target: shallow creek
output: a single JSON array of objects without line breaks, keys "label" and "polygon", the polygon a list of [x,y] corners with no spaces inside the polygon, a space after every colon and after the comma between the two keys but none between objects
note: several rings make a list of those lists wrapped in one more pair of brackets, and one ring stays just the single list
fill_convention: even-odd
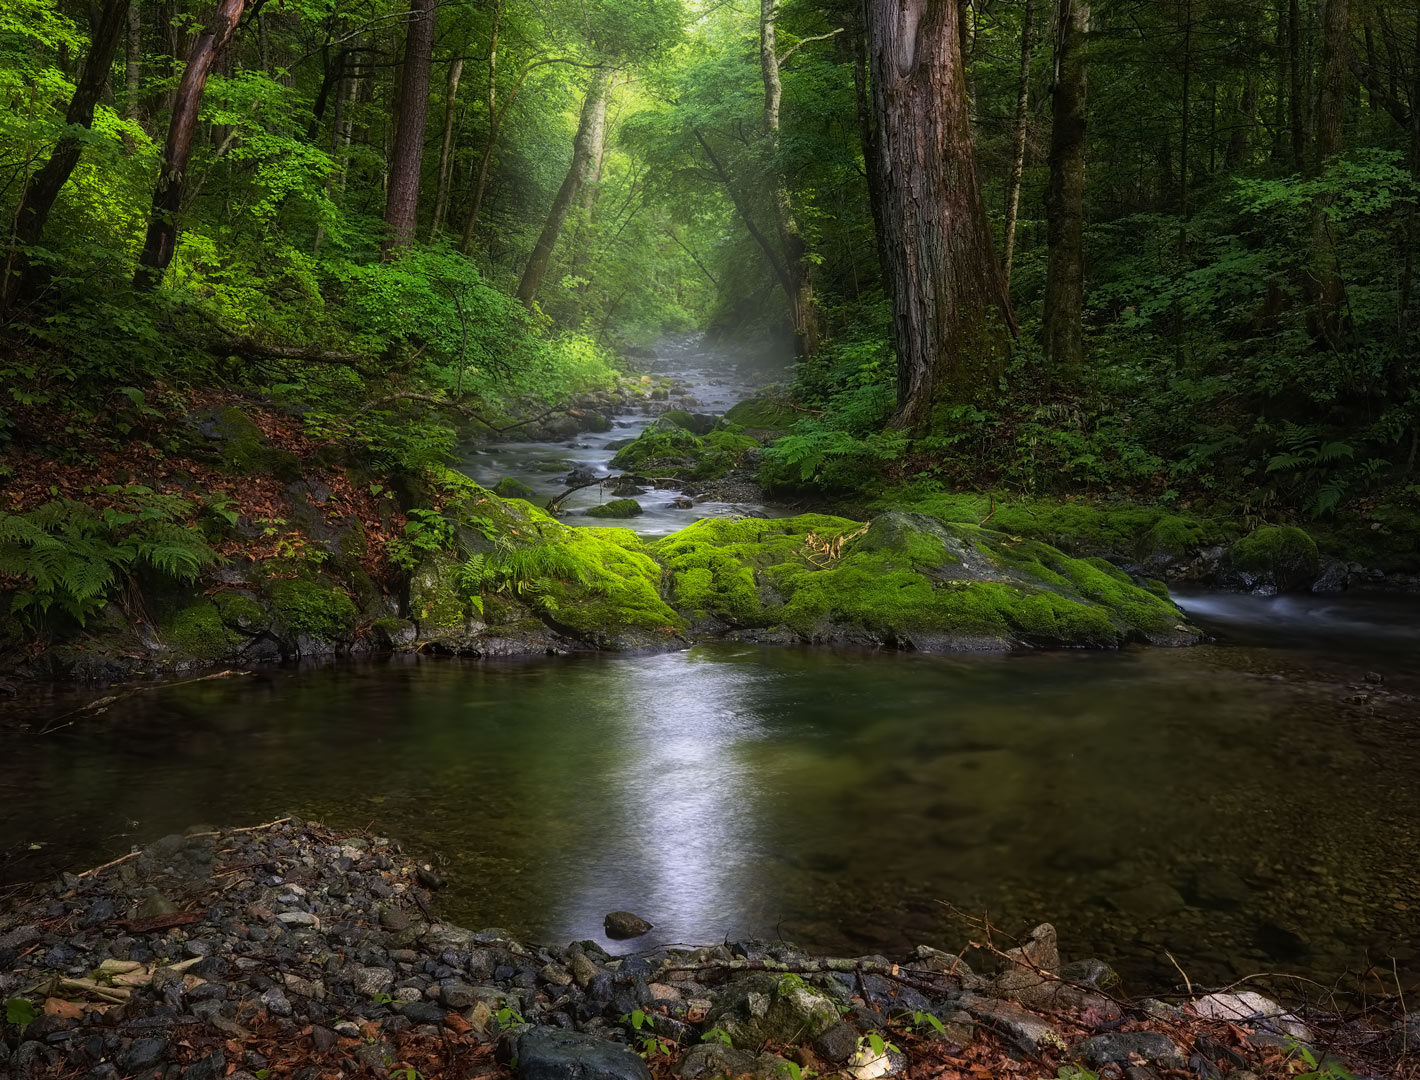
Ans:
[{"label": "shallow creek", "polygon": [[[259,669],[250,675],[150,690],[42,736],[0,731],[0,882],[97,864],[137,843],[199,823],[250,823],[293,812],[343,826],[371,826],[443,861],[446,912],[466,926],[498,925],[544,941],[597,937],[606,911],[629,908],[657,924],[643,944],[779,935],[812,947],[853,953],[901,951],[917,941],[957,947],[973,933],[956,909],[1015,932],[1045,917],[1057,923],[1066,955],[1111,958],[1138,990],[1176,981],[1166,949],[1204,985],[1261,970],[1295,970],[1326,978],[1373,964],[1413,985],[1420,977],[1420,704],[1420,597],[1356,594],[1330,598],[1197,595],[1179,599],[1218,642],[1191,649],[928,657],[709,644],[671,655],[494,663],[403,655],[386,661]],[[479,479],[521,474],[519,454],[568,455],[545,446],[497,448]],[[651,533],[689,523],[698,510],[636,520]],[[56,717],[92,694],[50,702]]]}]

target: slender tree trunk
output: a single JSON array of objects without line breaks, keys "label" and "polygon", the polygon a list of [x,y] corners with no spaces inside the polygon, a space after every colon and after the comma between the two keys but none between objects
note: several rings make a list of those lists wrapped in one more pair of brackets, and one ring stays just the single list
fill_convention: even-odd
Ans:
[{"label": "slender tree trunk", "polygon": [[[596,206],[599,198],[606,159],[605,152],[608,133],[604,123],[601,133],[601,137],[592,149],[592,161],[589,168],[589,180],[583,187],[577,203],[581,212],[573,242],[571,269],[574,276],[582,277],[592,262],[592,240]],[[590,282],[581,285],[581,290],[585,291]]]},{"label": "slender tree trunk", "polygon": [[1013,259],[1016,227],[1023,174],[1028,130],[1030,77],[1034,43],[1034,0],[1025,0],[1022,27],[1020,61],[1017,99],[1012,138],[1012,159],[1007,188],[1003,249],[1003,275],[1006,287],[1009,288]]},{"label": "slender tree trunk", "polygon": [[125,103],[123,113],[124,119],[139,119],[142,110],[141,91],[143,52],[143,42],[140,0],[131,0],[127,12],[127,21],[125,79]]},{"label": "slender tree trunk", "polygon": [[1284,160],[1286,141],[1287,114],[1285,88],[1288,84],[1288,67],[1287,20],[1285,0],[1277,0],[1275,11],[1276,24],[1273,43],[1276,62],[1273,122],[1273,142],[1271,152],[1272,161],[1279,163]]},{"label": "slender tree trunk", "polygon": [[712,167],[720,180],[752,238],[764,254],[786,295],[792,295],[793,284],[780,252],[760,228],[755,220],[748,201],[739,190],[732,177],[701,132],[697,128],[695,135]]},{"label": "slender tree trunk", "polygon": [[230,40],[246,7],[246,0],[221,0],[213,18],[199,35],[191,51],[175,96],[172,115],[162,155],[159,178],[154,192],[147,233],[134,281],[135,287],[145,290],[156,289],[175,252],[178,236],[178,212],[182,202],[187,165],[206,82],[218,55]]},{"label": "slender tree trunk", "polygon": [[[1192,52],[1193,7],[1191,0],[1183,0],[1183,28],[1181,124],[1180,151],[1180,216],[1186,222],[1189,216],[1190,172],[1191,86],[1193,57]],[[1184,243],[1184,232],[1180,230],[1180,243]]]},{"label": "slender tree trunk", "polygon": [[382,250],[387,259],[397,248],[407,247],[413,242],[416,230],[435,25],[436,6],[434,0],[412,0],[413,17],[407,31],[396,117],[395,138],[389,169],[389,181],[384,219],[388,230]]},{"label": "slender tree trunk", "polygon": [[979,399],[997,380],[1009,350],[1014,326],[977,177],[955,7],[937,0],[866,0],[868,49],[873,99],[875,156],[869,167],[877,171],[881,205],[882,248],[887,264],[898,364],[898,406],[893,423],[906,429],[927,429],[936,401]]},{"label": "slender tree trunk", "polygon": [[497,70],[499,46],[499,36],[503,6],[502,0],[494,0],[491,22],[490,44],[487,64],[488,76],[487,98],[489,121],[488,136],[480,162],[470,209],[466,219],[460,246],[461,252],[466,255],[472,251],[474,234],[486,191],[489,172],[498,137],[501,118],[497,92]]},{"label": "slender tree trunk", "polygon": [[526,306],[532,307],[548,270],[556,243],[571,207],[591,175],[594,147],[599,145],[604,136],[605,119],[613,72],[608,67],[595,70],[585,98],[574,146],[573,158],[567,174],[555,197],[542,231],[530,256],[519,286],[518,297]]},{"label": "slender tree trunk", "polygon": [[[12,244],[4,269],[4,279],[0,283],[0,307],[7,307],[23,290],[30,266],[23,251],[17,249],[38,244],[53,205],[76,165],[82,152],[82,137],[66,133],[58,141],[45,164],[29,178],[23,189],[13,222]],[[127,0],[108,0],[97,21],[90,48],[66,113],[68,127],[91,128],[96,106],[103,93],[127,19]]]},{"label": "slender tree trunk", "polygon": [[430,230],[430,239],[437,237],[441,230],[447,210],[454,148],[454,139],[458,89],[463,67],[463,59],[456,59],[451,62],[446,86],[445,103],[445,115],[438,174],[438,185],[433,219]]},{"label": "slender tree trunk", "polygon": [[811,269],[807,246],[794,213],[786,179],[777,162],[780,143],[780,112],[782,92],[775,20],[775,0],[761,0],[760,31],[760,50],[764,97],[762,120],[773,174],[771,184],[776,227],[789,281],[788,303],[799,352],[802,357],[812,357],[819,351],[819,334],[813,300]]},{"label": "slender tree trunk", "polygon": [[[1314,174],[1321,177],[1343,148],[1344,116],[1348,86],[1349,0],[1322,0],[1323,55],[1316,114],[1315,154]],[[1336,245],[1328,223],[1327,209],[1331,199],[1319,194],[1312,206],[1313,301],[1315,306],[1314,335],[1332,348],[1343,348],[1350,329],[1345,314],[1346,297],[1337,259]]]},{"label": "slender tree trunk", "polygon": [[1044,307],[1044,340],[1047,365],[1051,375],[1079,368],[1083,363],[1082,329],[1084,278],[1083,237],[1083,199],[1085,182],[1088,0],[1057,0],[1050,162],[1050,173],[1046,197],[1048,257]]},{"label": "slender tree trunk", "polygon": [[[1406,251],[1404,259],[1400,311],[1400,328],[1403,336],[1420,326],[1420,314],[1415,303],[1415,287],[1417,250],[1420,246],[1420,210],[1412,203],[1407,215],[1406,234]],[[1417,12],[1411,72],[1409,146],[1408,162],[1412,178],[1420,184],[1420,12]]]},{"label": "slender tree trunk", "polygon": [[1298,0],[1288,0],[1288,42],[1289,114],[1293,168],[1299,172],[1306,172],[1306,150],[1305,99],[1302,78],[1300,13]]}]

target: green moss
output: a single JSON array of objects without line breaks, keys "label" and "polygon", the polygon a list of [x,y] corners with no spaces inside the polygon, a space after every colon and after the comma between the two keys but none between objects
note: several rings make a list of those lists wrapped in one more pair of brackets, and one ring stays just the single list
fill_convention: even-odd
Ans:
[{"label": "green moss", "polygon": [[223,442],[222,461],[232,471],[241,475],[257,475],[270,474],[288,483],[299,479],[301,474],[300,460],[294,455],[271,447],[263,432],[246,413],[236,406],[227,406],[217,414],[216,429]]},{"label": "green moss", "polygon": [[693,431],[694,421],[690,413],[682,409],[674,409],[666,412],[661,415],[660,419],[688,431]]},{"label": "green moss", "polygon": [[328,581],[313,579],[275,581],[269,589],[275,611],[282,625],[291,633],[303,634],[329,641],[342,641],[350,637],[358,620],[358,611],[348,595]]},{"label": "green moss", "polygon": [[164,641],[185,657],[209,661],[217,660],[228,654],[231,649],[245,641],[244,636],[224,626],[222,613],[213,602],[203,599],[175,613],[160,626],[160,635]]},{"label": "green moss", "polygon": [[740,465],[746,452],[759,446],[758,442],[747,436],[728,431],[716,431],[700,438],[679,427],[659,425],[647,429],[631,443],[620,449],[610,464],[613,468],[640,474],[695,479],[709,479],[721,477]]},{"label": "green moss", "polygon": [[1137,556],[1143,560],[1159,557],[1179,559],[1188,557],[1211,540],[1208,528],[1199,520],[1171,514],[1167,514],[1158,518],[1142,536],[1137,546]]},{"label": "green moss", "polygon": [[760,396],[740,401],[725,413],[725,419],[734,424],[751,429],[771,431],[788,431],[803,415],[790,407],[770,397]]},{"label": "green moss", "polygon": [[409,586],[409,615],[425,628],[447,629],[461,626],[468,614],[468,601],[460,579],[460,562],[454,555],[441,551],[425,555],[411,575]]},{"label": "green moss", "polygon": [[533,489],[523,482],[512,477],[505,476],[491,489],[493,493],[503,498],[513,498],[530,499],[534,494]]},{"label": "green moss", "polygon": [[264,607],[252,597],[244,593],[235,591],[226,591],[215,594],[213,602],[219,610],[222,622],[229,628],[251,633],[257,632],[269,625],[270,617]]},{"label": "green moss", "polygon": [[644,552],[644,545],[642,539],[631,528],[608,526],[589,526],[582,530],[608,541],[628,550],[638,552]]},{"label": "green moss", "polygon": [[634,499],[625,498],[612,500],[606,503],[591,507],[587,511],[588,516],[604,518],[626,518],[642,514],[644,508]]},{"label": "green moss", "polygon": [[1228,548],[1226,557],[1229,565],[1242,573],[1274,585],[1282,590],[1299,586],[1316,578],[1319,568],[1319,557],[1315,541],[1302,529],[1290,526],[1262,526]]}]

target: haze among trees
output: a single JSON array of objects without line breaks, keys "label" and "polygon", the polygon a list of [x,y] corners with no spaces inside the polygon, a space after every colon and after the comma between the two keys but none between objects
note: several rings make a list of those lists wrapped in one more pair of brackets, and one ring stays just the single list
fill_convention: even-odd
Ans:
[{"label": "haze among trees", "polygon": [[359,426],[376,391],[471,403],[558,392],[617,348],[703,330],[733,348],[778,345],[799,355],[793,392],[804,419],[770,454],[797,483],[844,495],[901,482],[1219,504],[1242,516],[1324,518],[1348,509],[1414,505],[1420,429],[1420,24],[1415,3],[1354,0],[864,0],[706,0],[286,0],[5,0],[0,44],[6,245],[0,442],[21,432],[62,454],[67,438],[33,418],[61,401],[78,426],[112,419],[116,400],[152,408],[154,388],[297,386],[327,414]]}]

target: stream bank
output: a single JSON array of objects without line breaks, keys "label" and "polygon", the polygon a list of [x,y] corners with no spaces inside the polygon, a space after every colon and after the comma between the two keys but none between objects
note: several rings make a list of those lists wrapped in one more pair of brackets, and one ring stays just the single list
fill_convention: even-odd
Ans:
[{"label": "stream bank", "polygon": [[[1054,928],[1044,923],[1014,942],[949,949],[925,942],[903,958],[814,956],[781,941],[645,949],[604,937],[555,948],[525,943],[503,929],[468,931],[437,916],[440,869],[407,855],[391,840],[288,818],[243,830],[190,829],[19,899],[0,920],[0,987],[8,1005],[0,1065],[18,1080],[47,1077],[194,1079],[389,1075],[411,1067],[426,1076],[573,1076],[583,1080],[646,1080],[651,1074],[694,1080],[729,1074],[776,1080],[791,1067],[865,1080],[931,1069],[936,1075],[1031,1075],[1078,1063],[1105,1077],[1157,1080],[1170,1070],[1211,1077],[1290,1076],[1297,1044],[1387,1074],[1420,1018],[1329,1014],[1300,1002],[1291,1008],[1239,987],[1143,999],[1122,996],[1109,963],[1094,958],[1063,963]],[[640,931],[628,912],[607,920],[607,932]],[[980,943],[994,940],[988,923],[971,936]]]}]

